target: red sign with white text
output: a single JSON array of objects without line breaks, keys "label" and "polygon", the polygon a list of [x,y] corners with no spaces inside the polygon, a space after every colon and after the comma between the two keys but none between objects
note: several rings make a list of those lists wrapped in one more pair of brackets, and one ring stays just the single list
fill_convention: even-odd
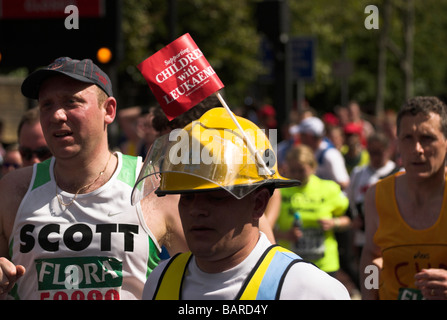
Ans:
[{"label": "red sign with white text", "polygon": [[224,87],[217,75],[206,59],[201,51],[188,33],[174,41],[148,58],[138,65],[138,68],[145,78],[150,88],[169,120],[171,120],[193,107],[207,97]]}]

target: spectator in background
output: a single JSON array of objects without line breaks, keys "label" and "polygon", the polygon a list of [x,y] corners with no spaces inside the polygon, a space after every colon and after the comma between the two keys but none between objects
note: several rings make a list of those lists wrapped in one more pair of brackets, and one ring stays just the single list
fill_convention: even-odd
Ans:
[{"label": "spectator in background", "polygon": [[322,116],[322,120],[325,125],[326,129],[326,130],[331,127],[338,127],[340,126],[340,122],[338,118],[335,114],[331,112],[327,112]]},{"label": "spectator in background", "polygon": [[142,142],[138,151],[138,155],[144,158],[154,141],[160,136],[160,132],[155,128],[153,124],[153,120],[155,116],[153,111],[161,107],[157,106],[151,106],[147,111],[143,111],[140,118],[139,122],[139,126],[141,130],[142,134]]},{"label": "spectator in background", "polygon": [[362,128],[362,129],[360,138],[363,145],[366,146],[366,141],[367,139],[375,130],[372,124],[368,121],[364,119],[360,106],[356,101],[351,101],[348,106],[347,111],[348,109],[349,121],[358,125]]},{"label": "spectator in background", "polygon": [[334,146],[334,147],[340,151],[342,151],[345,144],[345,136],[343,130],[340,126],[330,126],[326,128],[327,132],[327,137],[331,142]]},{"label": "spectator in background", "polygon": [[342,128],[340,125],[340,121],[337,116],[333,113],[332,112],[328,112],[323,115],[322,120],[325,126],[326,135],[329,140],[334,146],[337,149],[341,151],[344,144],[344,139],[345,139]]},{"label": "spectator in background", "polygon": [[286,120],[288,121],[283,125],[282,131],[282,135],[283,139],[276,145],[277,156],[278,168],[280,174],[284,172],[285,160],[287,152],[295,145],[299,143],[299,135],[296,130],[297,126],[296,124],[290,122],[290,120]]},{"label": "spectator in background", "polygon": [[142,112],[141,107],[135,106],[119,110],[118,115],[117,115],[120,128],[124,136],[124,140],[120,143],[119,148],[123,154],[126,154],[134,156],[138,155],[138,150],[142,141],[142,134],[141,129],[138,125],[139,118]]},{"label": "spectator in background", "polygon": [[[282,198],[281,210],[275,226],[275,235],[279,244],[295,252],[304,259],[312,262],[322,270],[335,277],[340,267],[337,241],[333,231],[349,228],[350,219],[344,214],[349,205],[348,199],[343,193],[339,185],[333,181],[320,179],[315,174],[317,163],[312,150],[307,145],[299,145],[291,149],[287,154],[287,170],[286,177],[301,181],[301,185],[280,190]],[[301,227],[297,228],[297,223],[301,223]]]},{"label": "spectator in background", "polygon": [[39,107],[35,107],[28,110],[24,113],[17,129],[17,133],[19,140],[19,150],[22,157],[23,165],[25,167],[41,162],[51,157],[51,152],[43,135],[42,128],[39,117]]},{"label": "spectator in background", "polygon": [[307,117],[298,125],[297,130],[300,135],[300,141],[310,147],[314,152],[318,165],[316,173],[317,176],[323,179],[332,180],[338,183],[344,191],[349,186],[349,176],[345,165],[345,161],[340,151],[335,148],[332,144],[325,136],[325,131],[324,124],[318,117]]},{"label": "spectator in background", "polygon": [[7,173],[22,167],[23,161],[22,163],[22,158],[20,154],[18,144],[12,144],[5,148],[5,154],[3,158],[3,160],[1,172],[1,176],[3,176]]},{"label": "spectator in background", "polygon": [[368,164],[369,160],[369,154],[361,140],[362,138],[362,127],[356,123],[351,122],[345,125],[343,129],[345,139],[345,143],[341,150],[345,160],[345,164],[349,174],[355,166],[360,166]]},{"label": "spectator in background", "polygon": [[35,106],[34,108],[27,110],[22,117],[18,127],[18,136],[19,150],[22,157],[23,165],[25,167],[41,162],[51,157],[51,153],[47,145],[47,143],[44,137],[39,117],[40,117],[39,108]]},{"label": "spectator in background", "polygon": [[369,137],[367,141],[367,148],[370,158],[370,164],[354,167],[351,173],[350,180],[350,184],[347,193],[350,205],[350,213],[352,221],[352,226],[353,238],[352,242],[354,251],[352,256],[354,260],[353,266],[356,266],[354,271],[357,275],[352,278],[360,289],[358,281],[359,277],[358,271],[358,267],[365,237],[364,233],[365,229],[364,214],[364,203],[365,195],[369,187],[381,179],[400,170],[392,160],[390,160],[389,141],[383,133],[376,132]]},{"label": "spectator in background", "polygon": [[291,110],[289,116],[288,122],[285,128],[282,128],[283,134],[284,139],[278,143],[277,147],[277,151],[278,171],[283,172],[285,164],[285,159],[286,155],[290,148],[301,143],[300,138],[299,128],[299,124],[302,120],[306,118],[315,116],[316,113],[314,109],[306,105],[300,110]]},{"label": "spectator in background", "polygon": [[3,120],[0,119],[0,164],[2,163],[3,159],[4,156],[6,152],[3,142],[3,137],[4,125]]},{"label": "spectator in background", "polygon": [[387,110],[384,114],[379,121],[379,127],[381,131],[385,134],[389,142],[389,149],[390,159],[394,161],[398,166],[402,165],[400,158],[399,152],[397,146],[397,130],[396,121],[397,115],[394,110]]},{"label": "spectator in background", "polygon": [[350,122],[350,118],[348,108],[345,106],[336,106],[334,109],[336,115],[338,119],[339,120],[338,125],[343,128],[344,126],[345,125]]},{"label": "spectator in background", "polygon": [[261,107],[258,112],[258,117],[259,127],[262,129],[277,129],[276,111],[272,105],[270,105],[266,104]]}]

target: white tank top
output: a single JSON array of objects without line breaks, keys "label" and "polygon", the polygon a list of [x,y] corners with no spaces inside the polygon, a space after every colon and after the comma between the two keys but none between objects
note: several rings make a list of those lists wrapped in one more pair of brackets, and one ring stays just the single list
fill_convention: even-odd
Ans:
[{"label": "white tank top", "polygon": [[25,275],[20,279],[10,294],[16,299],[53,300],[93,300],[140,299],[147,276],[159,262],[160,247],[144,221],[140,205],[131,206],[131,192],[141,165],[141,158],[115,153],[118,157],[118,167],[109,182],[93,192],[78,195],[73,203],[66,207],[60,204],[56,196],[56,190],[64,203],[70,202],[74,195],[63,191],[56,187],[53,171],[55,159],[50,159],[34,166],[30,186],[19,207],[10,241],[10,256],[13,263],[23,265],[26,269]]}]

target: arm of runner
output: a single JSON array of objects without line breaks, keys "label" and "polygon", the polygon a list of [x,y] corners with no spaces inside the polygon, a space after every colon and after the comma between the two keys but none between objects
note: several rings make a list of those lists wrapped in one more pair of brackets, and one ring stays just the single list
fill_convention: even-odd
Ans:
[{"label": "arm of runner", "polygon": [[14,265],[14,263],[10,261],[8,242],[11,235],[16,213],[29,184],[30,178],[32,174],[32,167],[28,167],[11,172],[0,179],[0,299],[4,299],[7,297],[7,293],[12,289],[15,283],[25,272],[25,268],[20,265]]},{"label": "arm of runner", "polygon": [[18,279],[25,274],[25,268],[20,265],[15,265],[10,261],[4,257],[0,257],[0,299],[5,299],[8,293],[13,287]]},{"label": "arm of runner", "polygon": [[335,229],[338,230],[343,230],[347,229],[350,225],[351,223],[351,219],[347,216],[342,216],[340,217],[336,217],[328,219],[320,219],[319,222],[323,230],[326,231]]},{"label": "arm of runner", "polygon": [[8,293],[13,287],[15,283],[25,272],[25,268],[21,265],[15,266],[8,258],[8,245],[7,238],[4,231],[4,225],[3,220],[1,215],[0,218],[0,300],[6,299]]},{"label": "arm of runner", "polygon": [[[366,279],[371,274],[366,270],[369,270],[370,266],[376,267],[380,271],[382,267],[382,259],[380,249],[374,242],[373,238],[377,230],[379,224],[379,220],[375,203],[375,191],[376,187],[373,186],[368,189],[365,199],[365,244],[363,248],[360,263],[360,282],[362,297],[365,300],[378,300],[378,287],[373,285],[378,284],[378,279]],[[369,280],[375,280],[374,283],[370,283]],[[369,285],[366,285],[367,281]]]},{"label": "arm of runner", "polygon": [[276,189],[271,197],[267,206],[265,210],[264,215],[266,218],[272,229],[274,227],[279,216],[281,205],[282,197],[281,199],[281,194],[279,189]]},{"label": "arm of runner", "polygon": [[159,198],[155,193],[151,193],[141,200],[141,206],[146,224],[157,241],[160,247],[164,246],[168,252],[170,256],[172,256],[179,252],[189,251],[187,245],[180,219],[178,208],[179,195],[167,195]]}]

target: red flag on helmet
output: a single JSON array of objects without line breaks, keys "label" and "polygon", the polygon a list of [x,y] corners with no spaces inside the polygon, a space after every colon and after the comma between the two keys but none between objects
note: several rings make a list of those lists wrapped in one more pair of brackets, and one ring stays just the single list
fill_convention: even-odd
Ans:
[{"label": "red flag on helmet", "polygon": [[139,64],[138,68],[146,80],[151,90],[164,111],[169,120],[171,120],[188,110],[212,94],[224,87],[217,75],[206,59],[201,51],[188,33],[180,37]]}]

